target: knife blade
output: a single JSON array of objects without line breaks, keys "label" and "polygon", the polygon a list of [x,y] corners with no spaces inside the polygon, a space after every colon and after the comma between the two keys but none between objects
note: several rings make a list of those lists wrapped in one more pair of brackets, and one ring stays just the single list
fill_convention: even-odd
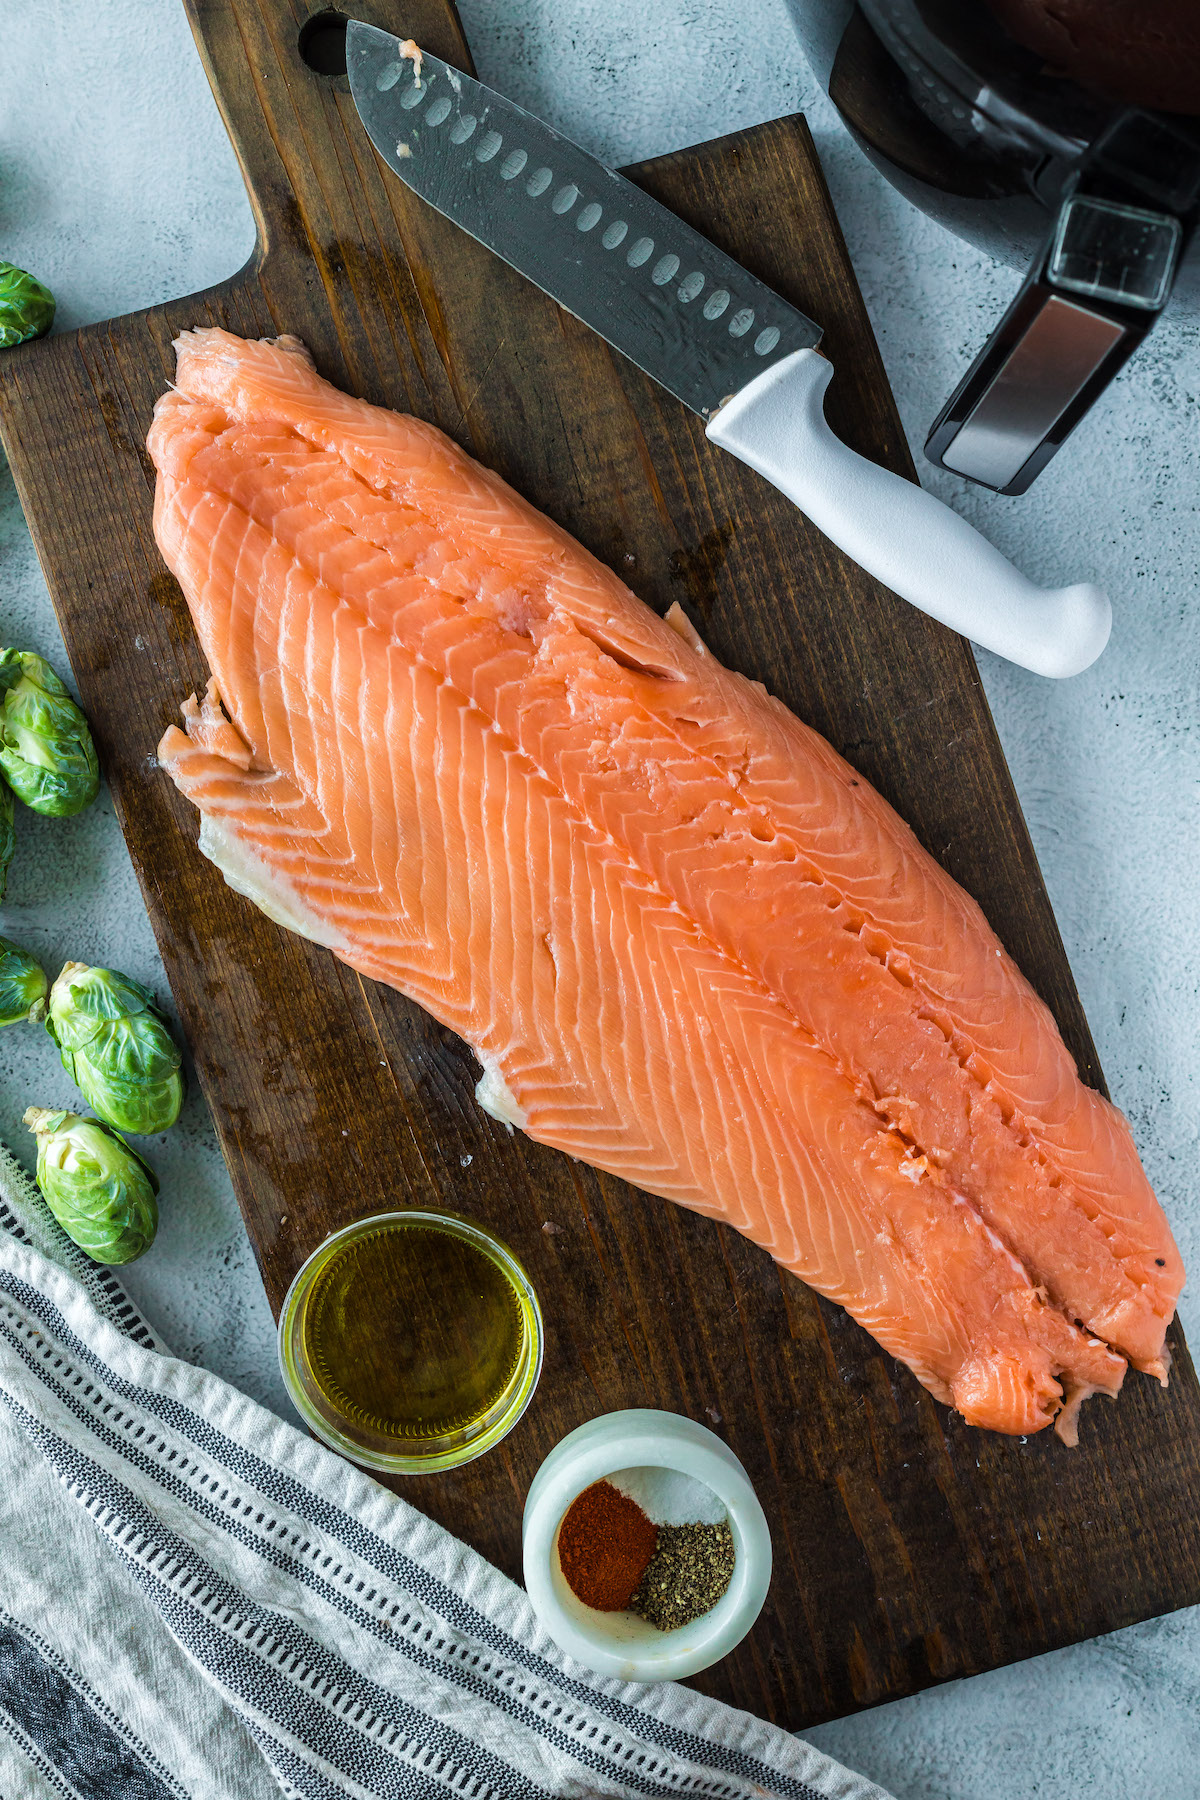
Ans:
[{"label": "knife blade", "polygon": [[1047,593],[1030,581],[964,520],[920,487],[858,456],[832,434],[822,407],[833,368],[818,352],[822,328],[660,204],[541,120],[461,71],[374,26],[351,20],[346,39],[349,85],[361,120],[382,160],[409,188],[529,279],[707,421],[706,435],[768,478],[838,545],[900,596],[985,646],[1038,673],[1064,677],[1086,668],[1103,650],[1112,623],[1109,602],[1100,589],[1086,582]]},{"label": "knife blade", "polygon": [[762,370],[820,341],[822,329],[675,215],[552,128],[448,64],[422,52],[419,76],[412,59],[400,56],[400,40],[377,28],[352,21],[347,34],[348,74],[358,112],[378,152],[412,190],[532,281],[705,419]]}]

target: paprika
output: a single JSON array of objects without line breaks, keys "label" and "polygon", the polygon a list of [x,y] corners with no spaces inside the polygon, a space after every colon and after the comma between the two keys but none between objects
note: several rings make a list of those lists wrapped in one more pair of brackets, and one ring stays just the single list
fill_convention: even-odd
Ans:
[{"label": "paprika", "polygon": [[561,1522],[558,1535],[558,1557],[563,1576],[578,1599],[595,1610],[610,1612],[626,1610],[656,1550],[659,1530],[637,1504],[604,1479],[591,1485],[577,1496]]}]

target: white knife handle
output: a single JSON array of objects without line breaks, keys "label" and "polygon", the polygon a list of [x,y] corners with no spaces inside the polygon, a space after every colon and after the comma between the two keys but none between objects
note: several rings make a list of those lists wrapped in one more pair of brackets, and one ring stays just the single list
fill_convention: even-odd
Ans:
[{"label": "white knife handle", "polygon": [[835,437],[824,417],[823,403],[833,366],[813,349],[801,349],[764,372],[722,406],[707,428],[708,437],[764,475],[855,561],[910,603],[985,647],[1041,675],[1066,678],[1087,668],[1104,649],[1111,627],[1111,605],[1101,588],[1085,583],[1053,591],[1042,590],[1012,566],[1002,554],[951,509],[918,486],[857,455]]}]

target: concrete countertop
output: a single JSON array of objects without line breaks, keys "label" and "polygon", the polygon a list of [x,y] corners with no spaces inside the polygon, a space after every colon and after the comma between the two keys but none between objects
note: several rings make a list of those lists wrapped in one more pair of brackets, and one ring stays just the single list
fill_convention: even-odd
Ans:
[{"label": "concrete countertop", "polygon": [[[983,528],[1020,566],[1049,585],[1091,575],[1109,587],[1117,614],[1111,646],[1094,669],[1066,684],[1047,683],[981,653],[985,682],[1106,1071],[1191,1265],[1200,1254],[1195,1053],[1200,989],[1200,730],[1197,723],[1200,450],[1196,430],[1200,326],[1180,321],[1156,333],[1025,499],[1002,500],[928,468],[918,454],[925,429],[1018,281],[920,216],[886,186],[849,142],[807,71],[781,0],[663,0],[649,10],[637,0],[459,0],[482,75],[613,162],[632,161],[798,109],[809,116],[924,481]],[[57,294],[64,328],[197,290],[234,270],[250,252],[254,232],[239,176],[177,0],[127,0],[119,9],[59,0],[5,18],[6,114],[0,121],[0,255],[40,274]],[[1073,1792],[1098,1800],[1193,1800],[1200,1791],[1200,1615],[1185,1613],[825,1727],[812,1735],[825,1748],[910,1800],[1022,1800]],[[163,1179],[163,1225],[154,1251],[128,1272],[128,1287],[177,1349],[282,1410],[272,1322],[203,1102],[193,1095],[180,1128],[149,1149]],[[79,820],[55,823],[19,810],[20,843],[1,928],[57,965],[68,958],[107,962],[165,991],[165,981],[108,795]],[[0,470],[0,639],[66,660],[10,479]],[[0,1035],[0,1135],[31,1162],[19,1117],[27,1103],[71,1104],[74,1091],[42,1033],[21,1027]],[[1183,1321],[1195,1340],[1200,1315],[1185,1295]]]}]

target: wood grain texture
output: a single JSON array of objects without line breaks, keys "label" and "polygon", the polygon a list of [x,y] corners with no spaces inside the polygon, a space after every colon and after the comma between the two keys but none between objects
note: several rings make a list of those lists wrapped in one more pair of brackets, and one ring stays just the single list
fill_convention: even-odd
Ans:
[{"label": "wood grain texture", "polygon": [[[766,1612],[745,1644],[697,1685],[795,1727],[1200,1600],[1200,1392],[1179,1331],[1169,1393],[1134,1375],[1116,1406],[1090,1405],[1077,1452],[1045,1433],[1027,1444],[981,1435],[944,1411],[859,1329],[730,1231],[640,1194],[492,1124],[473,1103],[476,1063],[465,1047],[397,995],[362,981],[322,950],[283,934],[227,889],[195,850],[196,816],[150,760],[161,732],[206,674],[183,600],[153,546],[146,429],[181,327],[215,321],[243,334],[298,332],[327,376],[351,391],[436,421],[620,572],[657,610],[681,599],[722,659],[765,682],[869,776],[985,911],[1053,1011],[1089,1080],[1102,1077],[969,648],[850,565],[768,485],[705,442],[700,422],[388,176],[358,125],[345,84],[311,75],[296,52],[304,0],[193,0],[196,35],[254,195],[261,246],[245,272],[205,294],[8,353],[0,361],[0,427],[272,1304],[327,1230],[382,1203],[441,1202],[486,1221],[511,1243],[537,1285],[547,1320],[546,1370],[530,1412],[500,1449],[458,1473],[407,1482],[406,1495],[516,1575],[523,1495],[538,1463],[564,1431],[605,1409],[644,1404],[679,1410],[721,1430],[746,1465],[770,1515],[777,1569]],[[911,474],[901,429],[808,135],[794,118],[644,166],[634,177],[827,326],[833,426],[864,454]],[[355,13],[467,63],[448,0],[363,0]]]}]

